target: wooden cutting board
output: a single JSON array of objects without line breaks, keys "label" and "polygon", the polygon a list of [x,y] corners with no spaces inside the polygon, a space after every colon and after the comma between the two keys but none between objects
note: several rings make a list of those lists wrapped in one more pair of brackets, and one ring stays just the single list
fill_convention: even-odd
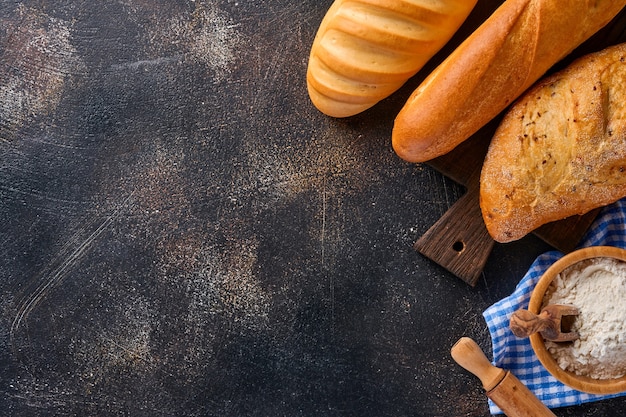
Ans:
[{"label": "wooden cutting board", "polygon": [[[428,162],[430,166],[466,188],[465,194],[452,205],[447,211],[414,245],[415,249],[425,256],[442,266],[470,285],[475,287],[495,243],[486,230],[479,205],[479,178],[482,165],[495,125],[499,121],[495,120],[451,152]],[[534,234],[555,248],[565,253],[572,251],[581,239],[599,212],[599,208],[582,216],[575,216],[545,225],[534,232]]]},{"label": "wooden cutting board", "polygon": [[[480,171],[490,140],[501,117],[495,119],[474,135],[451,152],[427,163],[432,167],[465,187],[467,192],[414,244],[416,250],[445,268],[473,287],[476,283],[494,246],[494,241],[489,235],[484,224],[479,206],[479,179]],[[582,216],[575,216],[543,226],[533,233],[558,250],[567,253],[575,248],[601,209],[597,209]],[[552,69],[557,70],[569,64],[576,58],[614,44],[626,42],[626,7],[609,24]]]}]

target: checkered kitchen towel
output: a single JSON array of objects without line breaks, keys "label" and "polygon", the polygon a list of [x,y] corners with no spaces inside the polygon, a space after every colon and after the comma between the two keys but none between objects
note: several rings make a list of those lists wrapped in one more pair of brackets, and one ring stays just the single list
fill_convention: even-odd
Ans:
[{"label": "checkered kitchen towel", "polygon": [[[510,315],[519,308],[527,309],[532,291],[542,274],[557,260],[564,255],[560,252],[552,251],[541,255],[537,258],[511,295],[488,308],[483,314],[491,334],[493,349],[493,363],[498,367],[509,370],[523,383],[547,406],[551,408],[573,405],[619,396],[625,394],[605,395],[595,395],[583,393],[568,387],[556,380],[544,369],[533,351],[528,338],[521,339],[514,336],[509,328]],[[606,245],[626,248],[626,198],[603,208],[578,247]],[[491,401],[489,403],[491,414],[498,414],[502,411]]]}]

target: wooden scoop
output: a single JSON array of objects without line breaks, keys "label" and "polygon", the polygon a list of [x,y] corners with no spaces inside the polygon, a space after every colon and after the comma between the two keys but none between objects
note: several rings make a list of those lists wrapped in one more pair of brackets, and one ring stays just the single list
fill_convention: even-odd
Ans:
[{"label": "wooden scoop", "polygon": [[541,313],[537,315],[527,310],[521,309],[514,312],[510,319],[510,328],[514,335],[521,338],[527,337],[538,332],[542,335],[544,339],[557,342],[565,342],[575,340],[579,338],[579,333],[564,329],[563,320],[569,316],[577,316],[580,312],[575,306],[567,305],[554,304],[549,305],[542,309]]}]

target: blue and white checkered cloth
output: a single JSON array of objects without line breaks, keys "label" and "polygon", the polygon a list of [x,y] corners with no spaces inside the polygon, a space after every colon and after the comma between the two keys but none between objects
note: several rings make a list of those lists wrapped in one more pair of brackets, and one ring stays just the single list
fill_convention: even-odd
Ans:
[{"label": "blue and white checkered cloth", "polygon": [[[510,371],[536,395],[546,406],[553,408],[574,405],[624,395],[625,393],[609,395],[596,395],[584,393],[570,388],[558,381],[545,370],[534,353],[528,338],[521,339],[514,336],[509,328],[509,320],[512,313],[521,308],[527,309],[533,288],[547,268],[564,255],[556,250],[541,255],[536,259],[511,295],[488,308],[483,314],[488,326],[492,340],[494,365]],[[626,198],[603,208],[578,247],[598,246],[602,245],[626,248]],[[500,414],[501,410],[489,399],[489,406],[491,414]]]}]

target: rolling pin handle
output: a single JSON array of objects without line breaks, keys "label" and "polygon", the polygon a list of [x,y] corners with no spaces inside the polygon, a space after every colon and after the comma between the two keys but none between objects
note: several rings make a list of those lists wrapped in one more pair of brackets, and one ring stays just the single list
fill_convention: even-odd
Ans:
[{"label": "rolling pin handle", "polygon": [[490,391],[498,385],[504,378],[506,374],[505,370],[496,367],[492,365],[476,342],[470,338],[463,337],[455,343],[451,350],[451,354],[454,360],[461,366],[479,378],[485,390]]},{"label": "rolling pin handle", "polygon": [[452,347],[451,352],[453,359],[461,366],[475,375],[481,380],[489,398],[501,409],[506,416],[513,417],[556,417],[534,394],[511,373],[492,365],[477,344],[471,338],[463,337]]}]

